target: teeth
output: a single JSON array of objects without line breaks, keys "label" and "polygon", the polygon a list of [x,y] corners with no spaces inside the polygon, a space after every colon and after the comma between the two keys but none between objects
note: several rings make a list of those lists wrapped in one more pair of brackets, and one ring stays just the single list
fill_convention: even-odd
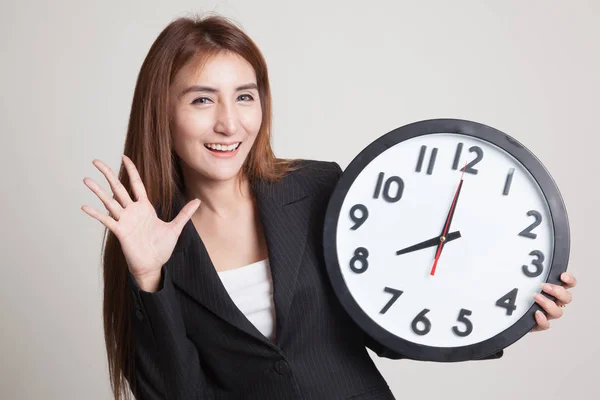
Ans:
[{"label": "teeth", "polygon": [[232,151],[236,150],[240,143],[239,141],[238,143],[227,146],[219,144],[205,144],[205,148],[206,147],[213,150],[222,151]]}]

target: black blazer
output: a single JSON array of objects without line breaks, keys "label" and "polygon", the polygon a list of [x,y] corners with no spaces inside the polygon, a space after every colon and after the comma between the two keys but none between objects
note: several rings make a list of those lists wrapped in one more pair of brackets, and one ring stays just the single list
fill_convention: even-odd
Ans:
[{"label": "black blazer", "polygon": [[[374,364],[365,347],[369,347],[380,356],[396,359],[404,358],[376,343],[352,321],[337,299],[330,285],[323,257],[322,232],[327,202],[342,171],[337,163],[303,160],[299,169],[289,174],[277,183],[261,182],[253,186],[266,239],[273,283],[275,311],[275,342],[270,342],[242,313],[228,295],[191,220],[185,226],[169,261],[163,266],[159,290],[153,293],[142,291],[129,273],[128,286],[133,298],[131,305],[131,321],[135,352],[135,373],[126,380],[137,385],[136,398],[147,400],[170,399],[253,399],[262,400],[395,399],[386,382]],[[185,205],[179,196],[174,203],[176,213]]]}]

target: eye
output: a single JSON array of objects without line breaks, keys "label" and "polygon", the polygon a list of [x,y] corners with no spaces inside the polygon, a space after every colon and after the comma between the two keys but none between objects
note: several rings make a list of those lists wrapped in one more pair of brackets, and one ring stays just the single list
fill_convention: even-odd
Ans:
[{"label": "eye", "polygon": [[248,94],[243,94],[239,96],[238,99],[245,97],[249,98],[248,99],[248,101],[253,101],[254,99],[254,97],[252,95]]},{"label": "eye", "polygon": [[207,104],[207,102],[202,102],[199,100],[203,100],[212,101],[209,98],[205,97],[201,97],[199,98],[198,98],[193,101],[192,100],[192,104]]}]

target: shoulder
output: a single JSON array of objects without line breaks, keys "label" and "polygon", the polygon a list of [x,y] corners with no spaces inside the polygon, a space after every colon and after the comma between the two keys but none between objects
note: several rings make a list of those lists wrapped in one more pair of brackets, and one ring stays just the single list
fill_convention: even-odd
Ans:
[{"label": "shoulder", "polygon": [[292,179],[298,184],[304,187],[311,192],[320,192],[324,190],[333,188],[341,176],[342,170],[339,164],[334,161],[326,161],[307,159],[298,159],[291,165],[291,169],[287,174],[285,179]]}]

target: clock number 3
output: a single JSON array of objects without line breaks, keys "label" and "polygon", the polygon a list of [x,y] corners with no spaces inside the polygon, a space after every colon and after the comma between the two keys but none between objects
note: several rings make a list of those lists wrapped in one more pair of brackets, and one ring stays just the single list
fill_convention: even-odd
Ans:
[{"label": "clock number 3", "polygon": [[[350,261],[350,268],[353,272],[357,273],[361,273],[365,272],[368,268],[368,263],[367,258],[369,254],[368,250],[363,247],[358,247],[355,251],[353,256]],[[359,263],[359,267],[357,267],[357,262]]]},{"label": "clock number 3", "polygon": [[543,262],[545,258],[543,253],[538,250],[534,250],[528,254],[537,258],[537,259],[532,261],[531,264],[536,267],[534,271],[530,271],[528,265],[523,265],[522,270],[525,275],[529,277],[536,277],[540,275],[543,271]]}]

